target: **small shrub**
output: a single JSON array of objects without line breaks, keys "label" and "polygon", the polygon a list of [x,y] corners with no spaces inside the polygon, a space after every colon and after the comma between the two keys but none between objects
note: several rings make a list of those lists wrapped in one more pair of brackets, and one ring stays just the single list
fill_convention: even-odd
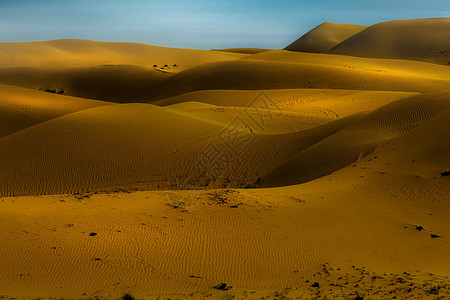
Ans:
[{"label": "small shrub", "polygon": [[122,299],[125,300],[134,300],[134,297],[130,294],[126,293],[128,294],[123,295]]},{"label": "small shrub", "polygon": [[435,295],[439,294],[439,290],[441,289],[441,286],[437,285],[438,286],[432,286],[429,291],[430,294],[434,294]]}]

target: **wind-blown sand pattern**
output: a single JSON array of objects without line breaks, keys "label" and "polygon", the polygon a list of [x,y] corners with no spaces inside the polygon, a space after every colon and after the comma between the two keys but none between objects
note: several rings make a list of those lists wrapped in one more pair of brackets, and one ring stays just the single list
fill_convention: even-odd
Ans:
[{"label": "wind-blown sand pattern", "polygon": [[0,267],[0,298],[61,298],[78,299],[135,297],[139,299],[167,298],[332,299],[446,299],[450,297],[450,75],[449,18],[384,22],[368,27],[324,22],[283,50],[236,48],[210,51],[166,48],[139,44],[68,40],[0,44]]}]

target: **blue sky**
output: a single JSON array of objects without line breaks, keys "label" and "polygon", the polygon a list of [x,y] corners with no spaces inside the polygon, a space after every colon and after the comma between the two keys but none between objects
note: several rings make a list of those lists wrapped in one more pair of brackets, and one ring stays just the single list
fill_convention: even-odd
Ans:
[{"label": "blue sky", "polygon": [[239,47],[282,48],[315,26],[325,21],[369,25],[383,21],[397,19],[440,17],[450,17],[450,0],[379,0],[375,1],[357,0],[296,0],[262,0],[248,1],[226,0],[222,1],[212,0],[131,0],[127,1],[109,0],[35,0],[0,0],[0,41],[30,41],[66,38],[75,38],[108,41],[118,41],[137,42],[155,45],[186,48],[209,49]]}]

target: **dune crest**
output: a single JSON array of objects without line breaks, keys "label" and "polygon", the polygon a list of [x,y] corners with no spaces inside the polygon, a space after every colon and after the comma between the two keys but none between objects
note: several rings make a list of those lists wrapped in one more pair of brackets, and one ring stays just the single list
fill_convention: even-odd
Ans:
[{"label": "dune crest", "polygon": [[301,37],[283,49],[285,50],[301,52],[323,53],[345,40],[367,28],[367,26],[350,24],[343,24],[327,22],[324,22],[311,30]]},{"label": "dune crest", "polygon": [[329,53],[366,57],[404,59],[424,61],[446,65],[450,64],[450,41],[449,37],[450,27],[450,18],[437,18],[433,19],[400,20],[384,22],[373,25],[357,34],[345,40],[325,52]]}]

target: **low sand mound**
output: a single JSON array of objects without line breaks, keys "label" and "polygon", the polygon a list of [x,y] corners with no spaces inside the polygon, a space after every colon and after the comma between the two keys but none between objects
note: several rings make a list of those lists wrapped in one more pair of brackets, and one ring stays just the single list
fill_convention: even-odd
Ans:
[{"label": "low sand mound", "polygon": [[107,105],[110,103],[100,101],[77,98],[43,92],[6,85],[0,85],[0,138],[18,131],[51,119],[57,118],[68,114],[86,109]]},{"label": "low sand mound", "polygon": [[182,145],[192,145],[206,138],[211,129],[219,126],[199,120],[172,113],[164,109],[145,104],[132,104],[128,105],[113,105],[85,110],[47,121],[0,139],[2,167],[1,174],[2,179],[0,190],[2,195],[27,194],[47,194],[106,189],[116,189],[134,181],[133,172],[141,166],[145,175],[180,156],[187,155],[184,150],[182,155],[177,152]]},{"label": "low sand mound", "polygon": [[167,66],[174,70],[180,70],[204,63],[215,61],[236,59],[243,56],[242,54],[201,50],[180,49],[154,46],[142,44],[113,42],[102,42],[85,40],[67,39],[35,42],[8,42],[0,43],[0,67],[25,67],[48,68],[71,68],[90,67],[109,64],[116,65],[136,65],[150,67],[154,65],[161,67]]},{"label": "low sand mound", "polygon": [[116,102],[137,102],[140,97],[153,89],[172,75],[153,68],[146,68],[137,66],[119,65],[105,65],[96,67],[82,68],[54,69],[32,68],[8,68],[0,69],[0,82],[7,84],[25,87],[45,91],[53,91],[67,95],[92,99],[97,99]]},{"label": "low sand mound", "polygon": [[[450,89],[450,70],[446,66],[430,65],[438,70],[435,75],[430,75],[431,72],[425,71],[421,76],[421,65],[426,71],[429,64],[417,62],[402,61],[400,65],[405,65],[406,71],[399,68],[390,70],[382,68],[378,69],[353,67],[351,63],[341,66],[330,66],[325,59],[321,64],[305,62],[282,62],[270,60],[243,59],[238,61],[209,63],[186,70],[172,76],[155,89],[142,97],[150,102],[198,90],[224,89],[245,90],[278,89],[307,88],[369,90],[399,91],[416,92],[426,92]],[[339,64],[343,64],[343,56],[331,55],[333,60],[340,61]],[[296,56],[321,56],[318,54],[292,53]],[[355,59],[361,61],[365,59],[349,57],[350,62]],[[265,55],[266,52],[254,55]]]},{"label": "low sand mound", "polygon": [[424,61],[442,64],[446,65],[450,63],[450,41],[448,33],[450,32],[450,18],[437,18],[433,19],[400,20],[384,22],[376,24],[345,40],[327,51],[329,53],[366,57],[406,59]]},{"label": "low sand mound", "polygon": [[188,93],[154,102],[154,104],[161,105],[170,105],[183,103],[191,101],[200,102],[220,106],[242,107],[255,108],[267,108],[285,113],[290,112],[299,112],[307,114],[311,116],[320,116],[333,119],[345,117],[360,112],[370,111],[394,101],[416,95],[416,93],[404,92],[374,91],[343,90],[335,89],[275,89],[273,90],[205,90]]},{"label": "low sand mound", "polygon": [[352,122],[345,128],[295,155],[265,176],[263,180],[265,186],[276,186],[301,183],[315,179],[331,173],[349,165],[373,152],[377,148],[413,130],[440,114],[450,109],[450,92],[438,92],[415,96],[391,103],[363,116],[356,121]]},{"label": "low sand mound", "polygon": [[313,29],[283,49],[291,51],[304,52],[322,53],[326,51],[341,42],[358,33],[367,28],[367,26],[350,24],[343,24],[327,22],[324,22]]}]

